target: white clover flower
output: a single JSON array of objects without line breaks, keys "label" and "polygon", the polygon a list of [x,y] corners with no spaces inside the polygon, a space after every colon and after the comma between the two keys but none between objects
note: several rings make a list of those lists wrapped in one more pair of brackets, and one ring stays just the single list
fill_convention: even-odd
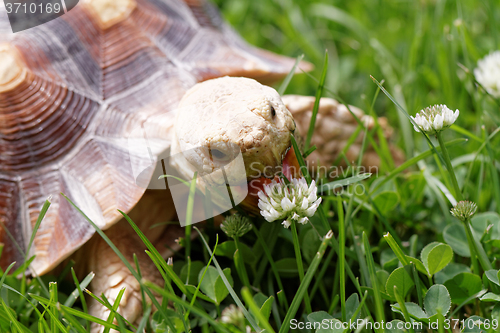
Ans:
[{"label": "white clover flower", "polygon": [[287,228],[294,222],[304,224],[309,221],[308,217],[312,217],[323,199],[317,197],[317,189],[314,179],[308,187],[305,177],[298,179],[292,179],[288,186],[282,178],[278,183],[274,180],[269,184],[264,186],[264,190],[258,192],[259,200],[258,206],[261,210],[261,214],[268,222],[272,222],[276,220],[283,220],[282,224]]},{"label": "white clover flower", "polygon": [[478,67],[474,69],[474,75],[476,79],[484,88],[488,93],[497,98],[500,98],[500,50],[492,52],[488,55],[478,61]]},{"label": "white clover flower", "polygon": [[420,132],[421,129],[429,134],[434,134],[443,130],[449,127],[455,122],[459,115],[459,109],[454,112],[445,105],[435,105],[426,108],[417,113],[415,117],[411,117],[418,126],[414,126],[415,131]]}]

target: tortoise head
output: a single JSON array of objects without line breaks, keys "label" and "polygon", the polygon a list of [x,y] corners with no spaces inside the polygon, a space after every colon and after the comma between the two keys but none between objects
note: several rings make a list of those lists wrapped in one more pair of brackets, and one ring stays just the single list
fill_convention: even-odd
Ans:
[{"label": "tortoise head", "polygon": [[[262,183],[277,176],[282,172],[289,177],[294,175],[288,167],[293,165],[297,174],[298,168],[296,160],[291,162],[286,158],[296,156],[290,152],[291,142],[290,136],[295,131],[295,124],[292,116],[285,106],[276,90],[247,78],[224,77],[207,81],[196,85],[187,92],[180,103],[175,121],[171,163],[188,179],[192,179],[196,171],[199,176],[196,181],[201,188],[208,186],[231,186],[236,203],[241,202],[248,193],[255,194],[261,187]],[[257,210],[256,201],[248,198],[243,202],[243,206],[253,212]]]}]

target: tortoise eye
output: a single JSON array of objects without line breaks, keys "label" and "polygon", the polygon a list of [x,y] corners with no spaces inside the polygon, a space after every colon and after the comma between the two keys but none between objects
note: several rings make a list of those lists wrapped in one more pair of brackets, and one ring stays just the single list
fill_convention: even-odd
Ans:
[{"label": "tortoise eye", "polygon": [[220,161],[224,161],[228,159],[228,155],[221,151],[217,149],[210,149],[210,154],[212,159]]},{"label": "tortoise eye", "polygon": [[271,104],[271,114],[273,118],[276,116],[276,112],[273,106]]}]

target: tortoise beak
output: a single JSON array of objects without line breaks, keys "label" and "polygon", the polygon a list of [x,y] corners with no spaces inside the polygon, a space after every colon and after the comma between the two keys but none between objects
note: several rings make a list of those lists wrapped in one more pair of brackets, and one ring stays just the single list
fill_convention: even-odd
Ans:
[{"label": "tortoise beak", "polygon": [[[274,178],[260,177],[256,177],[248,181],[248,194],[244,200],[240,203],[240,207],[250,214],[260,216],[260,210],[258,207],[259,198],[258,197],[258,192],[263,190],[264,185],[271,183],[273,179],[278,180],[280,175],[276,174]],[[302,176],[296,153],[292,145],[288,150],[283,159],[281,165],[281,170],[283,174],[287,179],[298,178]]]}]

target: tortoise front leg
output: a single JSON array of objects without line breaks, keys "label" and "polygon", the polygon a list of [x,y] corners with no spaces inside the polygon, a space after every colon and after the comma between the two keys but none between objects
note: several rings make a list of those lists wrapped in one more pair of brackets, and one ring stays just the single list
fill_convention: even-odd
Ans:
[{"label": "tortoise front leg", "polygon": [[[109,302],[113,305],[121,289],[126,288],[117,311],[132,324],[136,324],[140,320],[142,313],[142,297],[139,283],[122,261],[101,237],[95,237],[89,247],[89,268],[96,274],[90,285],[90,290],[99,298],[103,293]],[[130,226],[124,220],[111,228],[105,233],[127,259],[135,270],[133,257],[134,253],[137,257],[143,278],[162,286],[163,280],[160,274],[148,256],[144,251],[146,248]],[[89,314],[106,321],[111,311],[92,298],[89,302]],[[104,327],[92,322],[91,333],[103,332]],[[147,303],[151,303],[150,299],[146,297]]]},{"label": "tortoise front leg", "polygon": [[[98,234],[85,245],[78,258],[87,263],[87,270],[93,271],[95,275],[89,289],[99,298],[103,293],[112,305],[115,301],[117,296],[121,289],[126,288],[117,311],[131,323],[135,325],[140,321],[143,312],[142,301],[142,296],[139,283],[129,270],[125,264]],[[177,224],[166,224],[175,220],[175,210],[169,191],[153,190],[148,190],[129,215],[147,237],[155,246],[164,258],[172,256],[174,251],[178,250],[179,246],[175,241],[184,234],[184,229]],[[104,232],[125,257],[135,270],[136,266],[133,259],[133,254],[137,256],[141,272],[143,278],[162,286],[164,282],[156,267],[145,252],[146,246],[124,218]],[[107,321],[110,311],[92,298],[89,302],[89,314]],[[100,325],[92,324],[91,333],[102,332],[104,328]],[[151,303],[150,299],[146,296],[147,302]]]}]

